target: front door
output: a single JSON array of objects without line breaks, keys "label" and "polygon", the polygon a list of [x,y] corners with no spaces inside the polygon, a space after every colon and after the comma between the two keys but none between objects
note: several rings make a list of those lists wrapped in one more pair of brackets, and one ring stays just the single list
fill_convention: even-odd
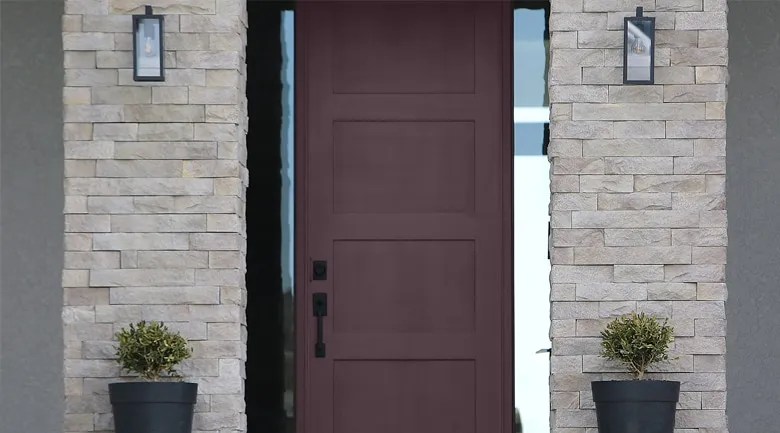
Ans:
[{"label": "front door", "polygon": [[509,5],[497,2],[308,2],[296,5],[297,87],[298,282],[298,394],[296,415],[298,433],[509,433],[512,415],[511,382],[511,180],[511,89],[507,87],[510,60],[506,50],[511,38]]}]

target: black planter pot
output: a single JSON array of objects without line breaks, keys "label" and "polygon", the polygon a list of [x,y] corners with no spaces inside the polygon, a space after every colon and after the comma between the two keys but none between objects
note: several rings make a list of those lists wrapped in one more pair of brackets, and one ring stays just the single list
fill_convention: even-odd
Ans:
[{"label": "black planter pot", "polygon": [[680,391],[680,382],[674,381],[631,380],[633,381],[594,381],[591,385],[597,415],[598,433],[673,433],[675,424],[675,413]]},{"label": "black planter pot", "polygon": [[116,433],[191,433],[198,386],[194,383],[178,382],[126,382],[109,384],[110,401],[113,408],[114,421]]}]

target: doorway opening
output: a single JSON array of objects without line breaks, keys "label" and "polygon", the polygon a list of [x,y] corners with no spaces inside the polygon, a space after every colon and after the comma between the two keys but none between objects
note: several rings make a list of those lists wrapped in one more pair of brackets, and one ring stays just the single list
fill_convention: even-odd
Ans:
[{"label": "doorway opening", "polygon": [[[249,125],[247,140],[247,162],[250,178],[246,201],[247,245],[247,305],[246,309],[247,343],[245,394],[248,433],[295,433],[295,341],[294,220],[295,187],[294,180],[294,99],[295,87],[293,2],[249,0],[247,4],[249,21],[246,57]],[[549,163],[546,156],[549,139],[549,102],[547,92],[549,61],[549,1],[515,1],[513,5],[513,64],[514,202],[524,204],[514,207],[514,383],[515,432],[540,433],[549,431],[549,359],[545,351],[549,346],[549,268],[548,243]]]}]

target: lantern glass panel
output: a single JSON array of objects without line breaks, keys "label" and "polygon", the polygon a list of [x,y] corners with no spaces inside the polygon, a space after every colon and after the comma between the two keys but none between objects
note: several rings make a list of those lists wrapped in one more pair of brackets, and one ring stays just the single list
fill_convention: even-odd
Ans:
[{"label": "lantern glass panel", "polygon": [[634,19],[626,21],[626,36],[625,40],[626,60],[626,81],[633,82],[652,82],[654,39],[654,24],[653,20],[647,19]]},{"label": "lantern glass panel", "polygon": [[162,59],[160,31],[161,27],[161,20],[156,18],[140,18],[135,35],[136,59],[136,76],[140,78],[147,77],[160,77],[162,74]]}]

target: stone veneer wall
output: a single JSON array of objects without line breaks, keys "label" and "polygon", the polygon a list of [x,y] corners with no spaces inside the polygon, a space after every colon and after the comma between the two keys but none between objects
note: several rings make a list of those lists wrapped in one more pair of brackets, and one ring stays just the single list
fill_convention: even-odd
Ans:
[{"label": "stone veneer wall", "polygon": [[111,431],[112,425],[106,384],[118,375],[111,342],[113,333],[132,320],[163,320],[192,341],[195,355],[183,371],[201,385],[195,424],[195,430],[224,433],[245,431],[243,373],[245,354],[245,250],[244,197],[247,180],[245,139],[247,123],[245,84],[246,5],[244,0],[150,0],[155,12],[165,14],[166,82],[139,84],[132,80],[131,13],[143,13],[144,0],[66,0],[62,24],[65,68],[64,108],[65,172],[65,250],[63,278],[64,296],[66,416],[65,432]]},{"label": "stone veneer wall", "polygon": [[[596,433],[595,413],[590,390],[590,381],[626,377],[600,358],[598,334],[610,317],[637,310],[670,318],[676,330],[675,354],[679,357],[652,377],[682,381],[677,427],[679,433],[726,433],[725,316],[726,211],[725,188],[727,45],[726,0],[552,0],[550,95],[552,111],[550,156],[552,160],[552,327],[553,350],[551,360],[552,426],[555,433]],[[656,16],[656,86],[622,86],[622,17],[634,14],[636,6],[644,6],[645,16]]]}]

